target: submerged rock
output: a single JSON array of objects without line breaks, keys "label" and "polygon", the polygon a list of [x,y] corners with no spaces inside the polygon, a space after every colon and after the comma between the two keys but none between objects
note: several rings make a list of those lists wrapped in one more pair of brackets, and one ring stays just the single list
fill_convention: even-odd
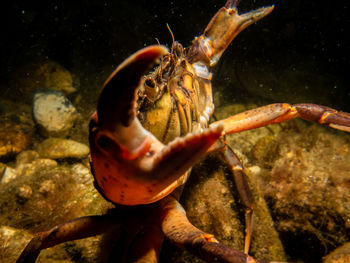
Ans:
[{"label": "submerged rock", "polygon": [[3,169],[1,179],[1,183],[7,183],[15,179],[16,179],[17,175],[16,171],[14,171],[16,170],[8,166],[4,168]]},{"label": "submerged rock", "polygon": [[16,156],[16,164],[17,166],[21,164],[31,163],[35,160],[39,158],[39,156],[38,152],[32,150],[28,150],[20,153]]},{"label": "submerged rock", "polygon": [[323,263],[346,263],[350,262],[350,242],[348,242],[336,249],[328,255],[323,259]]},{"label": "submerged rock", "polygon": [[[80,163],[72,165],[58,165],[54,160],[37,158],[31,162],[23,159],[13,170],[18,176],[13,180],[0,184],[0,226],[0,263],[14,263],[26,245],[36,232],[47,230],[56,225],[76,217],[99,214],[103,213],[109,205],[94,188],[92,182],[93,178],[87,167]],[[69,242],[44,250],[40,254],[38,262],[58,263],[65,262],[98,262],[101,236],[97,236],[73,242]]]},{"label": "submerged rock", "polygon": [[[349,240],[350,219],[350,138],[348,134],[329,129],[316,124],[312,125],[300,120],[292,121],[227,136],[226,140],[243,162],[249,172],[254,166],[254,174],[258,174],[256,178],[263,197],[267,200],[269,209],[289,260],[304,262],[320,262],[327,253]],[[244,111],[244,107],[230,105],[218,108],[216,112],[219,119]],[[258,235],[260,222],[256,222],[253,236]],[[252,242],[252,251],[254,254],[254,242]],[[249,175],[250,182],[254,176]]]},{"label": "submerged rock", "polygon": [[26,231],[7,226],[0,226],[0,263],[15,263],[18,256],[18,251],[19,251],[29,242],[32,237],[32,235]]},{"label": "submerged rock", "polygon": [[73,84],[73,78],[70,72],[65,68],[56,62],[52,61],[47,61],[47,62],[40,64],[35,71],[34,77],[37,77],[36,82],[37,85],[41,85],[41,87],[47,87],[51,89],[63,92],[64,94],[68,95],[77,91]]},{"label": "submerged rock", "polygon": [[[319,262],[326,253],[348,240],[350,213],[350,140],[349,135],[342,136],[316,125],[308,127],[299,124],[300,130],[288,129],[276,136],[273,143],[278,145],[273,152],[266,146],[266,155],[271,155],[263,161],[268,160],[267,168],[261,175],[264,186],[264,194],[269,203],[276,226],[284,243],[288,254],[293,255],[291,260],[304,260],[308,262]],[[259,161],[264,160],[259,157]]]},{"label": "submerged rock", "polygon": [[[36,158],[30,161],[23,159],[19,158],[16,164],[16,167],[6,166],[3,172],[1,180],[1,184],[6,184],[14,180],[24,176],[29,177],[33,176],[34,174],[43,170],[49,169],[58,165],[56,161],[54,160],[48,159],[38,158],[38,153],[35,154]],[[33,151],[27,151],[27,152],[36,153]],[[25,151],[22,156],[25,155],[26,151]]]},{"label": "submerged rock", "polygon": [[31,137],[33,133],[33,127],[27,124],[23,123],[17,123],[13,121],[9,120],[0,120],[0,158],[6,159],[14,156],[20,152],[28,148],[31,142]]},{"label": "submerged rock", "polygon": [[[222,243],[243,252],[245,233],[245,212],[234,184],[232,176],[228,170],[223,171],[222,167],[223,163],[216,158],[208,158],[206,161],[194,167],[184,190],[181,200],[190,221],[197,227],[208,233],[212,234]],[[254,226],[250,255],[260,259],[286,261],[286,256],[283,248],[263,197],[256,180],[257,175],[253,175],[249,172],[251,183],[250,185],[255,199]],[[185,251],[178,249],[176,253],[166,250],[162,252],[166,257],[165,262],[204,262],[197,259]]]},{"label": "submerged rock", "polygon": [[[72,74],[65,68],[55,61],[48,60],[43,62],[36,62],[22,66],[22,67],[17,69],[11,74],[10,79],[10,86],[16,90],[17,98],[13,98],[18,100],[18,96],[29,102],[28,99],[32,97],[34,93],[44,87],[50,90],[54,90],[59,91],[67,95],[71,94],[77,91],[75,87]],[[14,94],[9,94],[12,96]]]},{"label": "submerged rock", "polygon": [[43,141],[37,148],[39,155],[43,158],[55,159],[76,158],[82,158],[86,157],[89,153],[89,147],[84,144],[71,140],[59,138],[50,138]]},{"label": "submerged rock", "polygon": [[65,137],[73,126],[75,122],[78,117],[77,111],[73,105],[62,93],[54,91],[47,91],[45,92],[39,92],[35,94],[33,102],[33,112],[34,118],[39,127],[41,133],[45,136],[50,137],[50,136]]}]

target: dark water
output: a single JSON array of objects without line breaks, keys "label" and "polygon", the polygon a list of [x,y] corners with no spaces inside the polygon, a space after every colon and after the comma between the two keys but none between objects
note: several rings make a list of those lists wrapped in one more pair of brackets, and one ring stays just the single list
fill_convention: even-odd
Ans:
[{"label": "dark water", "polygon": [[[158,1],[154,0],[142,1],[55,1],[13,1],[3,11],[6,18],[3,35],[0,45],[1,55],[0,76],[0,101],[9,100],[19,104],[31,105],[31,101],[18,83],[16,72],[25,65],[50,60],[56,61],[72,73],[78,93],[69,98],[75,101],[77,94],[82,96],[77,108],[86,119],[95,108],[98,93],[103,82],[116,66],[132,53],[145,46],[158,43],[171,45],[171,36],[166,26],[169,25],[176,39],[185,46],[189,46],[194,36],[200,35],[211,18],[226,1],[201,1],[197,0],[181,1]],[[214,69],[213,89],[226,96],[217,96],[218,104],[227,105],[234,103],[251,103],[262,105],[274,102],[284,102],[295,103],[306,102],[322,104],[345,111],[350,112],[349,61],[349,42],[344,39],[349,36],[349,1],[302,1],[298,0],[266,1],[257,1],[241,0],[240,10],[246,11],[266,5],[275,5],[275,10],[268,16],[240,34],[224,54],[220,62]],[[81,141],[87,142],[87,130],[75,136]],[[0,113],[5,112],[7,108],[0,106]]]},{"label": "dark water", "polygon": [[[171,38],[165,23],[169,23],[176,39],[186,46],[190,45],[192,38],[200,34],[211,17],[225,1],[150,1],[81,1],[74,3],[66,1],[33,2],[21,1],[13,1],[6,11],[7,17],[7,32],[1,42],[2,47],[1,80],[6,81],[8,74],[22,64],[33,60],[49,58],[57,61],[78,75],[89,70],[102,78],[109,74],[102,69],[115,67],[128,55],[144,46],[156,43],[156,38],[163,44],[171,45]],[[346,0],[333,3],[322,1],[242,1],[240,9],[249,10],[265,5],[276,5],[273,13],[241,34],[226,52],[216,70],[215,80],[219,81],[220,85],[232,85],[234,74],[247,63],[261,69],[267,68],[295,67],[301,71],[306,71],[320,75],[330,75],[331,81],[320,87],[319,82],[307,84],[301,82],[299,87],[293,88],[303,94],[303,85],[307,87],[306,97],[301,97],[291,88],[281,91],[285,86],[273,87],[275,93],[282,94],[277,97],[266,95],[267,100],[295,102],[305,101],[319,103],[325,101],[318,95],[318,89],[322,90],[322,97],[328,97],[328,105],[350,111],[348,102],[350,94],[346,79],[349,63],[349,44],[344,40],[348,33],[349,18],[348,13],[349,4]],[[230,91],[234,100],[244,87],[236,84]],[[5,84],[6,94],[15,92]],[[267,71],[265,75],[269,79],[274,69]],[[254,90],[244,96],[254,96]],[[269,93],[268,88],[258,94]],[[279,80],[288,82],[289,78]],[[82,89],[89,89],[85,85]]]}]

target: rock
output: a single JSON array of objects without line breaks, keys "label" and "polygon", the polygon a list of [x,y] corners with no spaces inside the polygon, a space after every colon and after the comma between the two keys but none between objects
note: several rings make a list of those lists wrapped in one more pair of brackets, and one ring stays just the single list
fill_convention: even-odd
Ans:
[{"label": "rock", "polygon": [[[37,261],[37,262],[54,263],[71,263],[78,262],[73,258],[83,258],[85,262],[96,262],[97,260],[98,243],[101,239],[100,235],[97,237],[89,238],[82,241],[78,241],[56,246],[53,248],[46,249],[41,252]],[[15,263],[18,257],[24,248],[34,236],[34,235],[24,230],[6,226],[0,226],[0,263]]]},{"label": "rock", "polygon": [[[23,98],[25,100],[32,97],[34,93],[44,87],[50,90],[54,90],[59,91],[67,95],[71,94],[77,91],[73,83],[73,77],[71,73],[57,62],[48,60],[44,62],[36,62],[22,66],[22,67],[17,69],[11,74],[10,79],[10,86],[14,87],[16,95],[15,100],[20,100],[19,97]],[[14,96],[11,93],[10,96]]]},{"label": "rock", "polygon": [[15,263],[20,251],[23,249],[33,236],[31,234],[25,231],[11,227],[7,226],[0,226],[0,262],[3,263]]},{"label": "rock", "polygon": [[44,170],[49,169],[58,165],[56,161],[49,159],[36,159],[30,163],[22,163],[17,165],[16,168],[10,167],[11,166],[6,166],[2,176],[1,183],[4,184],[8,183],[15,179],[17,179],[19,175],[21,176],[25,176],[29,177],[38,172]]},{"label": "rock", "polygon": [[39,152],[40,157],[45,158],[53,159],[76,158],[86,158],[89,153],[89,147],[84,144],[72,140],[57,138],[50,138],[43,141],[37,148],[38,154]]},{"label": "rock", "polygon": [[45,196],[45,195],[52,194],[54,193],[56,189],[56,185],[54,181],[52,179],[48,179],[48,180],[43,181],[40,186],[39,188],[39,192]]},{"label": "rock", "polygon": [[[266,198],[271,215],[284,247],[288,260],[304,262],[320,262],[325,254],[348,241],[350,225],[350,147],[350,138],[347,134],[324,128],[316,124],[312,125],[300,120],[294,120],[289,122],[231,135],[226,137],[226,140],[244,164],[250,181],[254,178],[261,192],[260,198]],[[216,118],[221,119],[246,109],[236,105],[218,107]],[[256,220],[253,236],[262,234],[265,230],[260,228],[261,222]],[[253,240],[251,252],[255,253]],[[264,252],[264,247],[259,249]],[[275,258],[265,258],[275,260]]]},{"label": "rock", "polygon": [[40,64],[34,73],[34,77],[36,77],[36,84],[41,86],[47,87],[54,90],[60,91],[68,95],[77,91],[77,89],[73,85],[73,78],[70,72],[65,68],[59,64],[53,61],[48,61],[45,63]]},{"label": "rock", "polygon": [[33,192],[31,187],[27,185],[23,185],[21,186],[20,186],[18,190],[17,197],[22,199],[24,201],[29,200],[31,197]]},{"label": "rock", "polygon": [[[273,151],[274,155],[269,157],[272,172],[265,172],[261,177],[264,182],[264,194],[270,204],[277,229],[282,237],[282,241],[286,244],[286,252],[293,255],[292,260],[319,261],[327,251],[335,248],[348,240],[349,226],[345,223],[350,221],[350,137],[346,135],[337,135],[319,126],[312,126],[297,132],[291,128],[279,134],[275,139],[278,144],[277,151]],[[308,249],[300,249],[297,253],[293,250],[297,247]],[[268,153],[273,153],[267,148]]]},{"label": "rock", "polygon": [[11,120],[0,120],[0,158],[5,159],[11,158],[20,152],[28,148],[31,142],[31,137],[33,133],[33,129],[30,125],[23,123],[18,123]]},{"label": "rock", "polygon": [[50,136],[65,137],[73,126],[75,122],[78,117],[78,114],[75,108],[72,104],[61,92],[53,91],[47,91],[45,92],[39,92],[35,94],[33,102],[33,114],[35,122],[38,124],[41,134],[48,137]]},{"label": "rock", "polygon": [[[35,159],[32,163],[20,163],[16,169],[11,168],[16,172],[17,176],[16,180],[12,180],[5,183],[0,183],[0,263],[15,263],[18,256],[34,235],[28,233],[35,233],[41,231],[47,230],[56,225],[71,219],[83,216],[101,214],[105,212],[111,205],[104,200],[92,185],[93,176],[87,181],[87,167],[81,164],[77,163],[73,165],[74,169],[69,165],[58,165],[54,160],[46,159]],[[43,250],[40,254],[38,262],[59,263],[73,263],[78,258],[85,262],[97,262],[100,255],[99,253],[101,240],[101,236],[94,237],[67,243]],[[82,183],[82,176],[86,183]],[[77,170],[80,174],[75,174]]]},{"label": "rock", "polygon": [[3,184],[5,184],[15,179],[16,179],[17,175],[17,173],[15,169],[8,166],[4,169],[1,180],[2,185]]},{"label": "rock", "polygon": [[323,259],[323,263],[346,263],[350,262],[350,242],[348,242],[336,249],[328,255]]},{"label": "rock", "polygon": [[[186,211],[189,220],[197,227],[209,233],[214,234],[217,239],[224,244],[239,250],[243,251],[245,232],[244,210],[239,198],[233,182],[232,175],[226,173],[219,167],[223,164],[215,158],[210,158],[199,165],[195,166],[192,171],[182,196],[181,201]],[[256,258],[280,261],[286,261],[286,256],[266,204],[263,198],[257,178],[260,172],[259,168],[253,167],[253,174],[248,174],[250,181],[250,185],[255,201],[254,221],[259,223],[254,224],[253,235],[251,245],[250,254]],[[178,251],[182,257],[176,256],[173,262],[180,262],[184,255],[190,257],[187,252]]]},{"label": "rock", "polygon": [[26,151],[24,151],[20,153],[16,156],[16,166],[23,164],[30,163],[39,158],[39,154],[36,151],[30,150]]},{"label": "rock", "polygon": [[19,153],[29,148],[32,142],[32,136],[35,129],[35,125],[32,118],[32,110],[31,106],[25,104],[21,101],[16,103],[9,100],[6,96],[6,99],[0,98],[0,160],[7,161],[11,161]]},{"label": "rock", "polygon": [[18,174],[22,176],[27,176],[29,177],[38,172],[43,170],[50,169],[57,166],[58,165],[56,161],[55,160],[47,159],[41,159],[39,158],[30,163],[21,164],[17,166],[15,170],[16,172],[16,174]]},{"label": "rock", "polygon": [[92,181],[93,177],[89,168],[84,165],[80,163],[76,163],[71,166],[72,171],[74,172],[76,176],[76,180],[80,183],[86,184],[87,183],[92,183]]}]

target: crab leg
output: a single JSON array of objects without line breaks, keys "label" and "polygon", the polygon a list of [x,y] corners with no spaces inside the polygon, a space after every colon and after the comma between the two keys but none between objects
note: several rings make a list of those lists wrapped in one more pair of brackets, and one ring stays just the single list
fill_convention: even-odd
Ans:
[{"label": "crab leg", "polygon": [[221,262],[225,263],[244,262],[252,262],[261,263],[265,261],[256,260],[244,253],[229,247],[223,245],[218,242],[213,235],[203,232],[192,225],[187,218],[185,211],[182,206],[178,203],[174,197],[168,196],[160,201],[160,205],[162,209],[162,214],[161,218],[162,222],[162,228],[165,235],[171,242],[178,246],[186,249],[197,256],[209,262]]},{"label": "crab leg", "polygon": [[224,125],[224,131],[222,135],[235,133],[266,126],[270,124],[284,122],[298,117],[303,119],[348,132],[350,132],[350,114],[345,112],[338,112],[337,110],[324,106],[313,104],[298,104],[292,105],[284,103],[277,103],[264,106],[237,114],[226,119],[212,123],[210,126]]},{"label": "crab leg", "polygon": [[133,241],[132,245],[129,249],[126,262],[135,263],[158,263],[158,260],[164,237],[163,233],[158,225],[152,225],[154,226],[149,226],[142,229],[142,230],[135,240]]},{"label": "crab leg", "polygon": [[244,248],[244,252],[248,254],[250,246],[250,244],[253,228],[253,199],[251,191],[248,184],[248,179],[245,173],[244,174],[244,169],[243,165],[236,154],[233,151],[230,146],[223,141],[219,140],[215,146],[219,152],[224,162],[228,165],[232,172],[236,187],[242,202],[245,207],[245,211],[246,219],[245,217],[246,225],[245,244]]},{"label": "crab leg", "polygon": [[218,61],[223,53],[232,41],[239,33],[250,25],[261,19],[267,15],[273,10],[274,6],[264,7],[239,15],[237,10],[238,0],[228,0],[225,5],[225,6],[220,9],[211,20],[201,36],[195,38],[191,48],[187,57],[190,63],[202,63],[211,66],[215,65]]},{"label": "crab leg", "polygon": [[109,230],[117,224],[115,217],[105,215],[103,216],[91,216],[83,217],[71,220],[59,225],[58,225],[47,231],[39,233],[29,242],[15,263],[34,263],[39,255],[41,250],[69,241],[80,239],[93,236],[104,233]]}]

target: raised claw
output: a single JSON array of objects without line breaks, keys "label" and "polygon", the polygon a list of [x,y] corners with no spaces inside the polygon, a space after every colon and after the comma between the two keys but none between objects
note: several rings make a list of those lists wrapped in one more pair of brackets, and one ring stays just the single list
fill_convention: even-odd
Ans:
[{"label": "raised claw", "polygon": [[113,126],[121,124],[124,126],[129,126],[131,122],[136,116],[136,92],[141,82],[142,77],[146,70],[154,64],[158,58],[168,53],[167,48],[161,45],[153,45],[140,50],[129,57],[121,64],[117,68],[109,77],[105,82],[98,101],[97,110],[100,125],[102,125],[106,128],[114,128]]},{"label": "raised claw", "polygon": [[228,0],[223,8],[221,8],[211,20],[201,36],[195,38],[187,57],[190,63],[195,63],[199,62],[211,66],[215,65],[218,61],[223,53],[232,41],[239,33],[250,25],[261,19],[270,13],[274,8],[274,6],[263,7],[243,14],[239,16],[237,7],[238,1],[236,0]]}]

